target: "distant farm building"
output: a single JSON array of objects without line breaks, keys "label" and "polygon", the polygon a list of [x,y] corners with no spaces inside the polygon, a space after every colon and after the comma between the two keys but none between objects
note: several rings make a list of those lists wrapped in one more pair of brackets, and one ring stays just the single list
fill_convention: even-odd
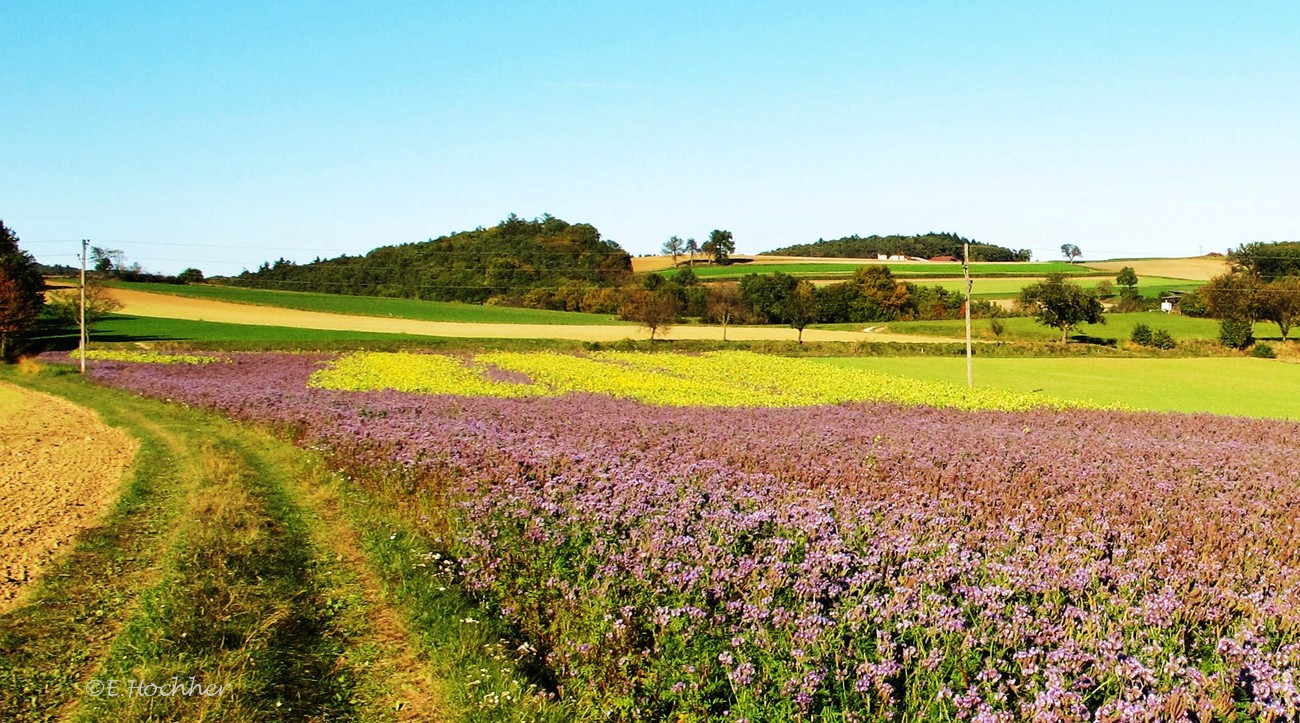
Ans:
[{"label": "distant farm building", "polygon": [[934,262],[956,262],[959,260],[955,256],[947,255],[942,255],[930,258],[929,261]]}]

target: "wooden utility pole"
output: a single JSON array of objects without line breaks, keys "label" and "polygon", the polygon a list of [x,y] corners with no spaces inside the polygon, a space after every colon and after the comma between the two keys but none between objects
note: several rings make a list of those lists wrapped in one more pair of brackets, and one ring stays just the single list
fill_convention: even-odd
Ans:
[{"label": "wooden utility pole", "polygon": [[963,248],[963,273],[966,284],[965,317],[966,370],[968,387],[973,387],[972,344],[971,301],[972,281],[969,269],[969,242],[965,242]]},{"label": "wooden utility pole", "polygon": [[81,263],[80,286],[79,333],[80,367],[80,372],[84,375],[86,371],[86,351],[87,341],[86,318],[86,275],[87,251],[89,240],[83,239],[82,244]]}]

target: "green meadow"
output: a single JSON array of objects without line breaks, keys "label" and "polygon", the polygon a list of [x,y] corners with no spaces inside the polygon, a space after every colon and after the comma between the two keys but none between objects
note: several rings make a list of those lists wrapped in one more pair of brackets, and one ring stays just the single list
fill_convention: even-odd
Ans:
[{"label": "green meadow", "polygon": [[[1017,297],[1024,286],[1041,281],[1043,277],[1001,278],[975,278],[972,288],[972,296],[977,299],[996,299]],[[1202,286],[1202,282],[1160,277],[1140,277],[1136,289],[1146,298],[1157,298],[1171,291],[1191,291]],[[965,292],[965,279],[914,278],[909,280],[921,286],[930,286],[937,285],[949,291]],[[1085,288],[1094,288],[1099,281],[1110,281],[1116,294],[1119,287],[1114,284],[1114,276],[1078,279],[1078,283]]]},{"label": "green meadow", "polygon": [[[251,325],[135,316],[115,314],[95,324],[91,332],[91,344],[134,342],[183,346],[199,344],[225,344],[255,348],[259,345],[281,346],[298,344],[331,346],[362,345],[387,342],[429,343],[429,337],[410,335],[309,329],[292,327]],[[77,346],[76,329],[64,329],[52,332],[34,341],[58,348],[69,348]]]},{"label": "green meadow", "polygon": [[[233,351],[383,349],[421,348],[426,349],[508,349],[513,350],[582,348],[582,342],[553,339],[481,339],[297,328],[169,319],[123,315],[113,315],[93,326],[90,342],[92,348],[129,346],[135,349],[142,345],[157,349],[200,349]],[[71,350],[77,347],[76,329],[50,330],[33,341],[41,347],[56,350]]]},{"label": "green meadow", "polygon": [[[1224,358],[975,358],[973,365],[975,386],[1103,404],[1122,404],[1135,409],[1168,412],[1198,412],[1263,418],[1300,419],[1300,365],[1280,361],[1238,357]],[[828,366],[861,368],[923,380],[964,384],[966,379],[966,359],[958,357],[875,357],[817,359]]]},{"label": "green meadow", "polygon": [[[1177,341],[1203,340],[1218,340],[1219,320],[1152,312],[1115,313],[1106,314],[1104,324],[1083,324],[1071,331],[1072,337],[1121,342],[1130,339],[1134,326],[1143,322],[1153,330],[1164,329]],[[1058,330],[1041,325],[1031,317],[1008,317],[1000,320],[1005,328],[1000,338],[992,332],[990,319],[977,319],[972,322],[972,331],[975,338],[983,340],[1050,342],[1059,340],[1061,334]],[[890,333],[938,336],[960,339],[964,337],[964,320],[893,322],[881,324],[844,324],[824,325],[817,328],[852,329],[873,326]],[[1280,331],[1274,323],[1260,322],[1255,325],[1255,339],[1266,341],[1280,341]]]},{"label": "green meadow", "polygon": [[183,285],[121,282],[113,284],[119,288],[200,299],[319,312],[446,322],[530,324],[603,325],[627,323],[608,315],[397,298],[372,297],[245,288],[210,284],[195,284]]}]

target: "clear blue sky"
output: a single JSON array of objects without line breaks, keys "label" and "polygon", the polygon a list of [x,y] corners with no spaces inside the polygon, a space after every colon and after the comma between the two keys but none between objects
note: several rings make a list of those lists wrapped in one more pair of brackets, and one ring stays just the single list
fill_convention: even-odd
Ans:
[{"label": "clear blue sky", "polygon": [[714,227],[732,230],[741,253],[851,234],[949,231],[1056,259],[1061,243],[1077,243],[1087,258],[1197,254],[1253,241],[1300,240],[1300,2],[1220,2],[589,2],[254,3],[8,0],[0,5],[0,216],[43,261],[73,263],[77,238],[119,248],[152,271],[175,271],[192,264],[210,274],[233,273],[279,256],[302,261],[492,225],[510,213],[587,222],[634,254],[655,252],[671,234],[703,240]]}]

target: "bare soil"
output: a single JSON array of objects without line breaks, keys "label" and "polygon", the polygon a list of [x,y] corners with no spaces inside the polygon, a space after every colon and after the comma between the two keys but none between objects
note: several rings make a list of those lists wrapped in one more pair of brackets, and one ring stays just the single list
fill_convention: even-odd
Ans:
[{"label": "bare soil", "polygon": [[120,481],[136,450],[136,442],[126,434],[103,424],[93,413],[61,399],[0,383],[0,418],[5,426],[0,443],[0,565],[4,574],[0,581],[0,613],[10,609],[60,550],[71,543],[79,531],[89,527],[115,501]]},{"label": "bare soil", "polygon": [[1133,268],[1138,277],[1149,276],[1202,281],[1206,281],[1229,270],[1227,263],[1223,257],[1206,256],[1200,257],[1158,259],[1145,259],[1121,261],[1085,262],[1088,267],[1117,272],[1126,266]]}]

